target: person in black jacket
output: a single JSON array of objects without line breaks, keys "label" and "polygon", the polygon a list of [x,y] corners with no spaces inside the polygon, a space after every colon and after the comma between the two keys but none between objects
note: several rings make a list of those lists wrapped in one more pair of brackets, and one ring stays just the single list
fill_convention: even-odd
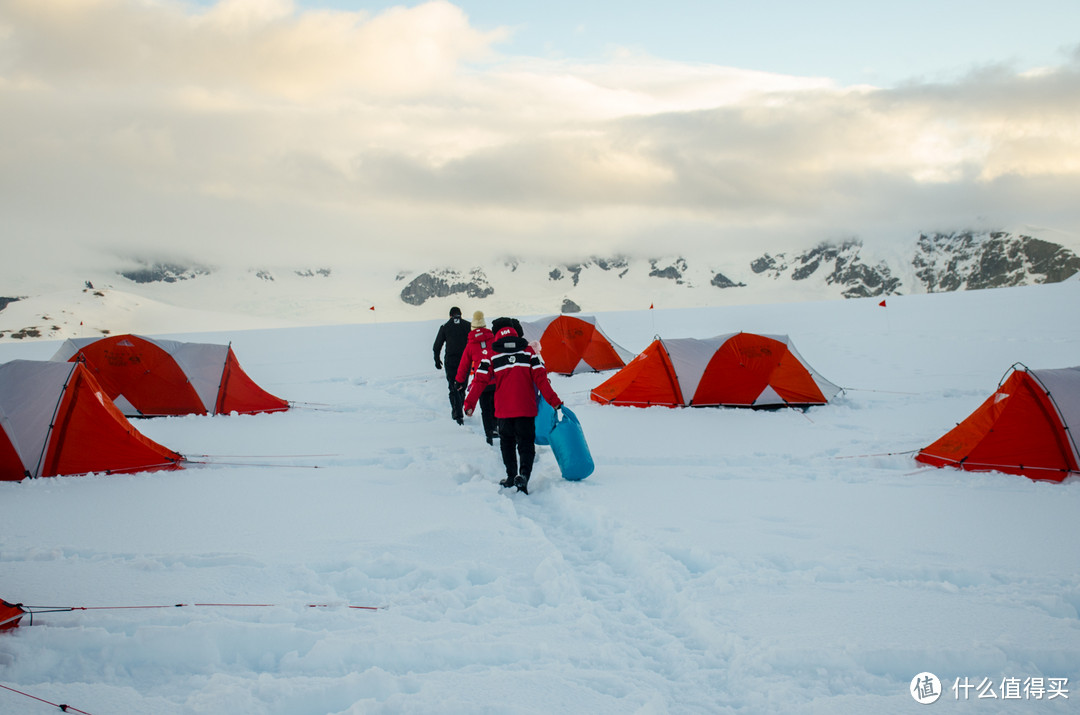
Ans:
[{"label": "person in black jacket", "polygon": [[[449,313],[450,319],[439,328],[433,347],[436,370],[445,369],[448,386],[452,417],[458,424],[463,424],[463,411],[464,393],[457,388],[456,377],[459,364],[466,347],[470,330],[470,323],[462,319],[460,307],[452,307]],[[440,357],[445,346],[445,358]]]}]

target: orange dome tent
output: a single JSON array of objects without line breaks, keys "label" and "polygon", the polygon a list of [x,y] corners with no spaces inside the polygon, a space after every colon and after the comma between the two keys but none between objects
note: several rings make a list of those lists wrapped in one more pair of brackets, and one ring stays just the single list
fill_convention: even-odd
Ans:
[{"label": "orange dome tent", "polygon": [[788,337],[737,333],[705,339],[688,338],[665,340],[658,338],[624,368],[591,391],[591,399],[599,403],[632,406],[733,406],[756,407],[804,406],[825,404],[840,391],[839,387],[828,381],[809,366],[792,346]]},{"label": "orange dome tent", "polygon": [[265,391],[245,373],[229,345],[184,342],[129,335],[120,335],[97,339],[68,339],[53,357],[52,361],[83,361],[119,408],[128,416],[152,416],[194,414],[227,414],[233,412],[248,414],[288,410],[288,402]]},{"label": "orange dome tent", "polygon": [[1080,474],[1080,454],[1075,435],[1080,429],[1080,367],[1040,370],[1030,370],[1021,365],[1014,365],[995,393],[961,423],[917,454],[915,460],[935,466],[950,466],[970,471],[997,471],[1025,476],[1034,480],[1062,481],[1070,475]]},{"label": "orange dome tent", "polygon": [[633,354],[613,342],[600,328],[592,316],[581,316],[559,315],[547,317],[533,322],[522,322],[524,337],[529,341],[539,341],[540,353],[547,371],[567,375],[591,371],[602,371],[623,368]]},{"label": "orange dome tent", "polygon": [[58,363],[43,361],[17,360],[0,365],[0,480],[17,481],[25,478],[81,474],[94,472],[121,473],[180,468],[182,456],[149,439],[137,431],[109,399],[87,368],[80,363]]}]

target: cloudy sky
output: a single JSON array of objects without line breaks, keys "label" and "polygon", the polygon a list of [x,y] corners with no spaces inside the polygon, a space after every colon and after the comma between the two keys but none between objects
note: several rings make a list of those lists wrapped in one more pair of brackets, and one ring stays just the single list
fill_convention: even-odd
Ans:
[{"label": "cloudy sky", "polygon": [[117,256],[202,260],[209,265],[361,260],[374,253],[402,255],[426,268],[436,257],[537,254],[570,259],[615,252],[717,252],[802,245],[855,236],[871,243],[910,240],[917,231],[971,228],[1022,229],[1075,245],[1080,229],[1080,6],[1075,0],[778,1],[669,0],[665,2],[445,0],[397,5],[357,0],[0,0],[0,234],[3,276],[48,260],[112,260]]}]

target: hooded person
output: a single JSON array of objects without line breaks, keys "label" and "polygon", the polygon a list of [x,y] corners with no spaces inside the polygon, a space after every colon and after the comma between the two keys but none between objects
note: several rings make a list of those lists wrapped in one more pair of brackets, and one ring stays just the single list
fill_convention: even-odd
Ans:
[{"label": "hooded person", "polygon": [[[483,312],[478,310],[474,312],[467,344],[459,364],[456,376],[457,388],[462,391],[462,398],[482,359],[491,355],[494,341],[494,333],[487,327]],[[478,401],[480,406],[486,441],[491,445],[496,436],[497,424],[494,405],[495,383],[489,383],[481,393]]]},{"label": "hooded person", "polygon": [[[450,401],[452,417],[458,424],[463,424],[462,393],[457,387],[456,377],[460,361],[467,344],[469,331],[469,323],[462,319],[460,307],[452,307],[449,312],[450,319],[440,326],[433,346],[435,366],[437,370],[445,369]],[[445,358],[441,357],[445,345]]]},{"label": "hooded person", "polygon": [[526,494],[535,455],[535,418],[538,413],[536,391],[557,411],[564,404],[552,388],[542,361],[524,338],[519,324],[515,319],[500,318],[492,323],[495,337],[491,354],[481,359],[464,402],[465,415],[471,415],[482,392],[493,381],[495,385],[495,416],[497,417],[501,452],[507,476],[499,485],[506,487],[515,486]]}]

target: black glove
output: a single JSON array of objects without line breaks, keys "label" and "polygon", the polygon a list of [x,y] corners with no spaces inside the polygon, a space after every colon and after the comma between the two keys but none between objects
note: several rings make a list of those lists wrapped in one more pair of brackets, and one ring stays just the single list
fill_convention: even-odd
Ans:
[{"label": "black glove", "polygon": [[466,383],[462,382],[457,382],[456,385],[457,390],[460,391],[464,392],[466,388]]},{"label": "black glove", "polygon": [[443,366],[441,361],[437,356],[435,359],[435,366],[437,370],[441,370]]}]

